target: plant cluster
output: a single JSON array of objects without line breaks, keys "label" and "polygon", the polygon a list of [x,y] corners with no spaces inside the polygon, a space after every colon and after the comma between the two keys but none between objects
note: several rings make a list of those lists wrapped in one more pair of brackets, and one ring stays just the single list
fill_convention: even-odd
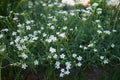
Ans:
[{"label": "plant cluster", "polygon": [[7,16],[0,16],[0,22],[1,26],[0,27],[0,58],[1,62],[8,60],[6,61],[10,63],[1,63],[0,68],[1,68],[7,65],[13,66],[17,66],[23,69],[28,69],[26,68],[35,69],[40,66],[44,66],[49,69],[53,68],[55,72],[56,70],[59,72],[58,76],[63,77],[70,74],[72,71],[72,69],[77,69],[84,68],[90,66],[96,66],[109,64],[113,65],[113,63],[119,64],[120,60],[120,29],[120,25],[118,22],[120,21],[119,12],[116,8],[114,10],[111,6],[107,7],[105,2],[95,2],[85,9],[80,9],[76,6],[71,9],[65,10],[62,9],[65,7],[59,0],[51,1],[53,0],[43,0],[39,1],[35,0],[37,1],[27,1],[20,6],[17,11],[9,11],[9,15]]}]

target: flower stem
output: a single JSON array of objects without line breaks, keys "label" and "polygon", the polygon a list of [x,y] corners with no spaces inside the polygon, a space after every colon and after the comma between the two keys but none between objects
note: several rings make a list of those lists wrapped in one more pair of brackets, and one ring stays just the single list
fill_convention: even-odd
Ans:
[{"label": "flower stem", "polygon": [[1,75],[2,65],[2,60],[0,60],[0,80],[3,80],[1,79]]}]

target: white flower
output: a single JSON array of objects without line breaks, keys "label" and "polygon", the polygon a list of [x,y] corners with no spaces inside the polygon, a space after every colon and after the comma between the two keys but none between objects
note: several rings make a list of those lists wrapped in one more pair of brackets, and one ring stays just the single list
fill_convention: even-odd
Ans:
[{"label": "white flower", "polygon": [[98,23],[98,28],[102,28],[103,27],[99,24]]},{"label": "white flower", "polygon": [[16,44],[17,43],[20,41],[21,37],[20,36],[16,36],[18,37],[14,40]]},{"label": "white flower", "polygon": [[79,55],[77,58],[78,61],[81,61],[82,59],[81,55],[80,57]]},{"label": "white flower", "polygon": [[99,23],[101,21],[99,20],[95,20],[95,22]]},{"label": "white flower", "polygon": [[60,77],[63,77],[64,75],[64,73],[60,73]]},{"label": "white flower", "polygon": [[118,6],[120,2],[120,0],[105,0],[107,1],[107,5]]},{"label": "white flower", "polygon": [[44,27],[41,27],[41,30],[44,30]]},{"label": "white flower", "polygon": [[19,19],[16,17],[12,19],[14,20],[14,21]]},{"label": "white flower", "polygon": [[64,59],[65,57],[64,53],[63,55],[62,53],[60,56],[61,59]]},{"label": "white flower", "polygon": [[64,19],[65,22],[67,19],[67,17],[62,18]]},{"label": "white flower", "polygon": [[77,57],[77,54],[73,53],[75,54],[72,54],[72,57],[75,58]]},{"label": "white flower", "polygon": [[86,50],[89,48],[85,47],[82,49]]},{"label": "white flower", "polygon": [[115,44],[112,43],[111,46],[113,49],[115,46]]},{"label": "white flower", "polygon": [[3,49],[0,49],[1,52],[5,51],[5,48],[1,48]]},{"label": "white flower", "polygon": [[48,57],[50,60],[52,58],[49,54]]},{"label": "white flower", "polygon": [[60,48],[61,51],[63,51],[63,48]]},{"label": "white flower", "polygon": [[82,17],[82,20],[84,21],[88,20],[86,18]]},{"label": "white flower", "polygon": [[50,47],[49,51],[52,53],[56,52],[56,49],[51,47]]},{"label": "white flower", "polygon": [[117,30],[112,30],[112,32],[117,32]]},{"label": "white flower", "polygon": [[65,65],[66,65],[66,69],[69,70],[71,67],[71,63],[70,62],[66,62]]},{"label": "white flower", "polygon": [[106,59],[102,62],[105,64],[108,64],[108,59]]},{"label": "white flower", "polygon": [[50,35],[49,39],[52,41],[56,41],[57,39],[54,35]]},{"label": "white flower", "polygon": [[111,32],[107,30],[105,31],[104,32],[104,33],[110,35],[111,33]]},{"label": "white flower", "polygon": [[103,32],[101,30],[97,30],[97,33],[100,34]]},{"label": "white flower", "polygon": [[89,47],[93,47],[94,44],[92,43],[87,46]]},{"label": "white flower", "polygon": [[68,70],[64,72],[67,76],[68,75],[70,74],[70,71]]},{"label": "white flower", "polygon": [[45,33],[43,33],[43,37],[46,37],[48,35]]},{"label": "white flower", "polygon": [[30,24],[32,22],[27,20],[26,23],[26,24]]},{"label": "white flower", "polygon": [[33,36],[32,40],[37,40],[38,38],[39,37]]},{"label": "white flower", "polygon": [[58,55],[56,54],[54,54],[53,58],[56,59],[57,59]]},{"label": "white flower", "polygon": [[81,46],[80,44],[79,48],[83,48],[82,44]]},{"label": "white flower", "polygon": [[9,32],[8,31],[7,27],[6,29],[2,29],[1,31]]},{"label": "white flower", "polygon": [[101,58],[103,61],[104,57],[105,56],[100,56],[100,60]]},{"label": "white flower", "polygon": [[82,63],[80,62],[76,64],[76,66],[81,67],[82,65]]},{"label": "white flower", "polygon": [[76,5],[75,4],[75,1],[73,0],[62,0],[62,3],[65,4],[72,6]]},{"label": "white flower", "polygon": [[65,26],[64,25],[63,30],[66,30],[67,28],[67,26]]},{"label": "white flower", "polygon": [[22,24],[19,23],[17,26],[18,27],[22,27]]},{"label": "white flower", "polygon": [[30,26],[26,26],[26,30],[30,30],[32,28]]},{"label": "white flower", "polygon": [[45,3],[43,3],[42,6],[47,6],[47,4]]},{"label": "white flower", "polygon": [[35,60],[34,63],[34,65],[38,65],[39,64],[38,60]]},{"label": "white flower", "polygon": [[96,52],[99,51],[97,49],[93,49],[95,53]]},{"label": "white flower", "polygon": [[23,53],[21,55],[22,58],[27,59],[28,58],[27,54]]},{"label": "white flower", "polygon": [[56,28],[54,26],[50,26],[50,30],[51,28],[52,30]]},{"label": "white flower", "polygon": [[60,33],[59,36],[63,38],[66,36],[65,33]]},{"label": "white flower", "polygon": [[73,16],[76,14],[72,12],[71,11],[70,15]]},{"label": "white flower", "polygon": [[96,7],[100,4],[97,3],[93,3],[92,6]]},{"label": "white flower", "polygon": [[60,62],[58,61],[56,61],[55,66],[55,68],[59,69],[60,67]]},{"label": "white flower", "polygon": [[0,40],[3,36],[3,34],[0,34]]},{"label": "white flower", "polygon": [[10,45],[13,45],[14,44],[13,40],[11,43],[10,41]]},{"label": "white flower", "polygon": [[18,32],[13,32],[12,34],[14,37],[17,33]]},{"label": "white flower", "polygon": [[29,66],[28,65],[27,66],[25,62],[23,65],[22,63],[22,68],[25,69]]},{"label": "white flower", "polygon": [[65,71],[65,69],[62,68],[61,71],[63,74]]},{"label": "white flower", "polygon": [[59,33],[61,32],[56,32],[57,35],[61,34]]}]

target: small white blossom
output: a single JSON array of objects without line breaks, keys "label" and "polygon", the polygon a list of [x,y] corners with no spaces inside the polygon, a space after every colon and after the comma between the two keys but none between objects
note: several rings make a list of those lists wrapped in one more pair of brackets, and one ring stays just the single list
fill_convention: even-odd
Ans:
[{"label": "small white blossom", "polygon": [[1,48],[3,49],[0,49],[1,52],[5,51],[5,48]]},{"label": "small white blossom", "polygon": [[82,44],[81,46],[80,44],[79,48],[83,48]]},{"label": "small white blossom", "polygon": [[111,33],[111,32],[107,30],[103,32],[107,34],[110,35]]},{"label": "small white blossom", "polygon": [[11,43],[10,41],[10,45],[13,45],[14,44],[13,40]]},{"label": "small white blossom", "polygon": [[55,26],[50,26],[50,29],[53,29],[51,30],[55,29]]},{"label": "small white blossom", "polygon": [[102,26],[100,25],[98,25],[98,28],[102,28]]},{"label": "small white blossom", "polygon": [[52,47],[51,46],[49,50],[51,53],[55,53],[56,51],[56,49]]},{"label": "small white blossom", "polygon": [[43,33],[43,37],[46,37],[48,35],[45,33]]},{"label": "small white blossom", "polygon": [[101,58],[103,61],[104,57],[105,56],[100,56],[100,60]]},{"label": "small white blossom", "polygon": [[106,59],[102,62],[105,64],[108,64],[108,59]]},{"label": "small white blossom", "polygon": [[73,53],[75,54],[72,54],[72,57],[75,58],[77,57],[77,54]]},{"label": "small white blossom", "polygon": [[65,69],[62,68],[61,71],[63,74],[65,71]]},{"label": "small white blossom", "polygon": [[92,6],[96,7],[100,4],[97,3],[93,3]]},{"label": "small white blossom", "polygon": [[57,59],[58,55],[56,54],[54,54],[53,58],[56,59]]},{"label": "small white blossom", "polygon": [[81,55],[80,57],[79,55],[77,58],[78,61],[81,61],[82,59]]},{"label": "small white blossom", "polygon": [[88,20],[86,18],[82,17],[82,20],[84,21]]},{"label": "small white blossom", "polygon": [[22,63],[22,68],[25,69],[29,66],[28,65],[27,66],[25,62],[23,65]]},{"label": "small white blossom", "polygon": [[93,49],[94,53],[95,52],[99,51],[97,49]]},{"label": "small white blossom", "polygon": [[76,14],[72,12],[71,11],[70,15],[73,16]]},{"label": "small white blossom", "polygon": [[87,46],[89,47],[93,47],[94,44],[92,43]]},{"label": "small white blossom", "polygon": [[80,62],[76,64],[76,66],[81,67],[82,65],[82,63]]},{"label": "small white blossom", "polygon": [[35,60],[34,63],[34,65],[38,65],[39,64],[38,60]]},{"label": "small white blossom", "polygon": [[2,29],[1,31],[8,32],[8,31],[7,27],[6,29]]},{"label": "small white blossom", "polygon": [[70,71],[68,70],[64,72],[67,76],[68,75],[70,74]]},{"label": "small white blossom", "polygon": [[60,56],[61,59],[64,59],[65,57],[64,53],[63,55],[62,53]]},{"label": "small white blossom", "polygon": [[14,21],[19,19],[16,17],[12,19],[14,20]]},{"label": "small white blossom", "polygon": [[23,53],[21,55],[22,58],[27,59],[28,58],[27,54]]},{"label": "small white blossom", "polygon": [[89,48],[85,47],[82,49],[86,50]]},{"label": "small white blossom", "polygon": [[97,30],[97,33],[100,34],[103,32],[101,30]]},{"label": "small white blossom", "polygon": [[59,69],[60,67],[60,62],[58,61],[56,61],[55,66],[55,68]]},{"label": "small white blossom", "polygon": [[112,30],[112,32],[117,32],[117,30]]},{"label": "small white blossom", "polygon": [[19,23],[17,26],[18,27],[22,27],[22,24]]},{"label": "small white blossom", "polygon": [[101,21],[99,20],[95,20],[95,22],[99,23]]},{"label": "small white blossom", "polygon": [[26,24],[30,24],[32,22],[27,20],[26,23]]},{"label": "small white blossom", "polygon": [[12,34],[14,37],[17,33],[18,32],[13,32]]},{"label": "small white blossom", "polygon": [[59,36],[63,38],[66,36],[65,33],[60,33]]},{"label": "small white blossom", "polygon": [[71,67],[71,63],[70,62],[66,62],[65,65],[66,65],[66,69],[69,70]]},{"label": "small white blossom", "polygon": [[0,34],[0,40],[3,36],[3,34]]},{"label": "small white blossom", "polygon": [[115,44],[112,43],[111,46],[113,49],[115,46]]},{"label": "small white blossom", "polygon": [[65,26],[64,25],[63,30],[66,30],[67,28],[67,26]]},{"label": "small white blossom", "polygon": [[60,77],[63,77],[64,75],[64,73],[60,73]]},{"label": "small white blossom", "polygon": [[26,26],[26,30],[31,30],[31,27],[30,26]]}]

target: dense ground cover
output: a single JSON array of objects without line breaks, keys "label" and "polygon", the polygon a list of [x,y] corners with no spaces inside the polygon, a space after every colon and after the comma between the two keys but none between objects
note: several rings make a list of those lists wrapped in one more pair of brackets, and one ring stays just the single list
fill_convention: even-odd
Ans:
[{"label": "dense ground cover", "polygon": [[[84,9],[81,5],[73,6],[75,7],[68,6],[61,4],[60,0],[35,0],[31,1],[21,0],[9,2],[8,0],[7,5],[5,1],[1,1],[0,29],[0,76],[1,80],[85,80],[89,78],[93,80],[92,77],[95,76],[96,80],[100,79],[105,80],[120,80],[120,74],[119,76],[120,71],[119,66],[120,68],[120,17],[119,8],[114,6],[108,6],[106,1],[99,1],[95,0],[91,2],[91,4],[88,8]],[[4,8],[2,4],[6,4],[6,6]]]}]

